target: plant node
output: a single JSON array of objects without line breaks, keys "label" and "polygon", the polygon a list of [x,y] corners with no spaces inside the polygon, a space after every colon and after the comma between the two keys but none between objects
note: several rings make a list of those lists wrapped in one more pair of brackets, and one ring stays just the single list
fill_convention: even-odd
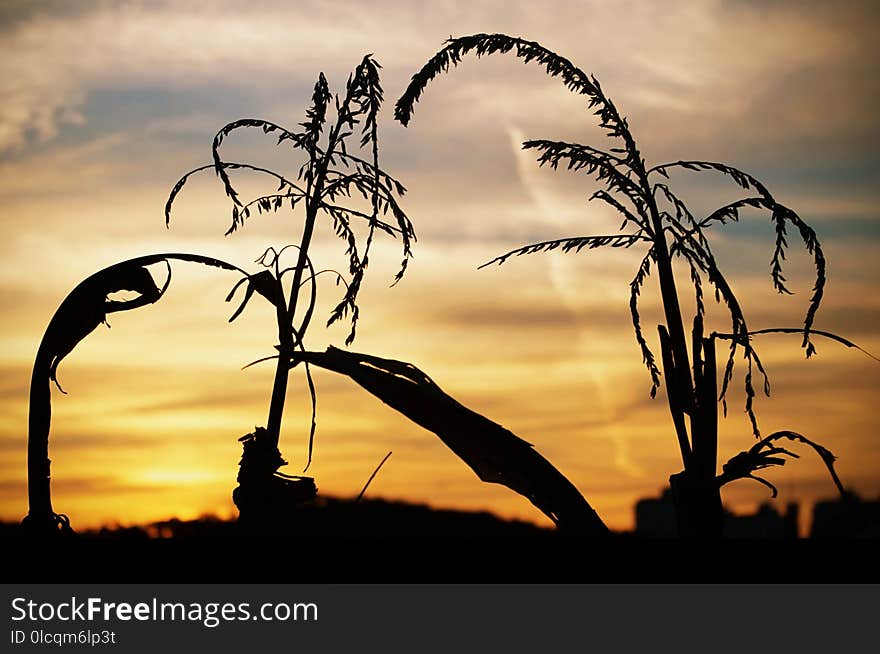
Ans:
[{"label": "plant node", "polygon": [[267,430],[262,427],[256,427],[254,432],[247,434],[239,439],[243,446],[243,454],[239,464],[240,468],[237,478],[239,485],[233,492],[233,500],[240,512],[239,521],[244,524],[258,525],[276,522],[288,515],[299,505],[315,498],[317,490],[313,477],[291,476],[278,472],[279,468],[287,464],[272,441]]}]

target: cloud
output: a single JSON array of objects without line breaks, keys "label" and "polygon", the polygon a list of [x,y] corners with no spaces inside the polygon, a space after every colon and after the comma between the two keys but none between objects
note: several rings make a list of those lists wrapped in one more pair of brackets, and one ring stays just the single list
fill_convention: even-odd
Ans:
[{"label": "cloud", "polygon": [[[329,58],[338,70],[335,54],[344,42],[346,51],[370,52],[371,14],[355,11],[346,22],[337,22],[337,12],[316,3],[290,3],[263,4],[257,12],[246,3],[129,3],[97,4],[90,11],[67,15],[38,11],[7,26],[3,39],[0,96],[3,112],[0,122],[0,149],[19,149],[31,140],[45,141],[55,137],[63,124],[81,124],[85,118],[80,111],[89,91],[110,87],[182,88],[232,83],[252,87],[254,79],[288,87],[301,75],[310,80]],[[345,63],[346,69],[355,64],[355,60]]]},{"label": "cloud", "polygon": [[[143,484],[134,484],[119,477],[106,476],[102,477],[71,477],[53,480],[53,486],[59,495],[72,496],[82,496],[128,494],[140,494],[157,490],[158,486]],[[5,496],[22,495],[26,493],[27,482],[23,480],[0,480],[0,494]]]},{"label": "cloud", "polygon": [[[448,34],[481,31],[507,31],[545,42],[590,71],[600,73],[613,97],[621,97],[640,116],[660,110],[678,121],[676,108],[691,114],[739,117],[755,109],[754,102],[771,109],[780,105],[765,100],[791,98],[791,109],[818,105],[798,103],[792,92],[810,88],[806,76],[787,84],[786,79],[819,66],[819,79],[831,79],[824,73],[866,62],[855,69],[867,71],[866,42],[877,29],[862,17],[861,5],[848,3],[835,8],[836,22],[826,12],[800,13],[784,5],[769,12],[743,4],[681,1],[656,6],[648,3],[552,2],[552,10],[522,5],[512,9],[507,2],[438,3],[379,2],[368,11],[358,3],[263,2],[256,8],[244,2],[151,2],[99,3],[75,10],[44,2],[29,9],[19,3],[7,12],[2,49],[0,148],[22,148],[33,134],[39,141],[53,138],[64,125],[83,123],[82,106],[91,91],[113,87],[179,89],[219,85],[266,92],[310,84],[319,68],[341,78],[364,52],[374,52],[385,63],[391,84],[397,90]],[[840,118],[862,108],[858,98],[870,97],[872,76],[861,74],[869,89],[845,85]],[[533,120],[541,103],[530,107],[501,98],[502,113],[513,107]],[[647,124],[647,139],[673,142],[682,129],[655,131]],[[543,89],[554,86],[536,73],[524,76]],[[477,73],[484,88],[493,90],[492,74]],[[463,66],[470,71],[458,84],[474,81],[473,66]],[[439,89],[431,91],[422,105],[435,102]],[[425,32],[425,13],[431,17],[431,30]],[[458,120],[468,113],[467,106],[459,106]]]}]

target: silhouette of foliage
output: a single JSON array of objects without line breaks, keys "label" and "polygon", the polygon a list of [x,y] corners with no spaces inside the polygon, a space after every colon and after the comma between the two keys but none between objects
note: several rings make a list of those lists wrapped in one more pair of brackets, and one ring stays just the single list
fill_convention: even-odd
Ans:
[{"label": "silhouette of foliage", "polygon": [[[401,239],[404,257],[394,282],[401,280],[412,254],[411,246],[415,238],[414,227],[397,200],[407,191],[402,184],[379,167],[378,114],[384,97],[379,78],[380,65],[368,54],[349,77],[344,96],[330,93],[325,75],[320,74],[301,131],[293,131],[267,120],[247,118],[231,122],[218,131],[212,143],[212,163],[189,171],[174,185],[165,206],[166,225],[170,225],[173,204],[189,178],[202,171],[213,170],[223,184],[225,192],[232,202],[232,221],[226,233],[230,234],[240,228],[253,213],[276,212],[284,208],[295,209],[301,202],[305,208],[305,230],[300,248],[301,258],[294,270],[304,269],[309,245],[317,216],[322,212],[331,219],[334,231],[346,245],[350,278],[343,297],[330,314],[329,325],[351,314],[351,328],[346,345],[354,340],[359,313],[356,301],[362,279],[369,262],[369,250],[376,230]],[[241,128],[259,128],[266,134],[278,135],[276,145],[287,144],[306,155],[294,181],[270,169],[250,164],[224,161],[221,154],[221,146],[228,135]],[[243,202],[229,172],[247,170],[275,179],[278,185],[276,192]],[[349,153],[347,144],[360,125],[359,148],[369,148],[369,160]],[[367,213],[337,202],[357,194],[370,202],[371,212]],[[370,228],[361,250],[352,227],[354,220],[364,220]],[[323,139],[330,103],[335,99],[336,120]],[[379,218],[391,213],[393,224]],[[302,270],[295,279],[302,281]]]},{"label": "silhouette of foliage", "polygon": [[[38,351],[32,379],[29,427],[29,523],[51,531],[70,530],[67,517],[53,512],[50,499],[48,445],[52,381],[59,387],[57,365],[111,313],[156,303],[164,294],[171,280],[171,260],[191,261],[243,274],[225,298],[230,303],[243,288],[243,297],[228,320],[234,321],[257,294],[275,309],[279,342],[275,353],[247,365],[274,360],[277,366],[267,424],[244,436],[236,504],[261,520],[277,518],[292,503],[309,500],[317,491],[312,478],[278,473],[285,461],[277,447],[290,370],[302,363],[312,404],[306,471],[312,460],[316,423],[316,392],[310,366],[315,365],[347,376],[382,401],[436,435],[484,481],[503,484],[525,497],[565,531],[595,536],[606,536],[608,529],[577,489],[527,442],[447,396],[422,370],[403,362],[330,348],[325,352],[308,352],[304,340],[316,306],[318,277],[331,274],[344,292],[329,314],[327,326],[349,319],[348,346],[354,341],[359,314],[358,297],[376,230],[402,241],[403,259],[391,285],[402,279],[412,254],[415,229],[398,202],[406,188],[379,167],[378,116],[383,98],[378,63],[368,54],[349,77],[344,93],[333,94],[323,73],[318,76],[304,120],[294,131],[267,120],[246,118],[230,122],[217,132],[212,142],[211,163],[189,171],[173,186],[165,206],[165,224],[169,227],[174,203],[192,175],[213,170],[231,203],[230,235],[258,214],[303,208],[305,215],[300,244],[267,249],[256,261],[263,269],[253,275],[218,259],[194,254],[155,254],[123,262],[94,274],[74,289],[53,317]],[[798,455],[776,444],[781,438],[804,443],[819,454],[842,493],[831,451],[793,431],[777,431],[762,439],[753,405],[755,371],[762,376],[765,395],[771,392],[766,371],[752,343],[752,335],[771,333],[800,333],[807,358],[816,352],[810,336],[821,335],[853,348],[855,343],[812,327],[824,293],[827,263],[815,232],[792,210],[776,201],[761,181],[736,168],[716,162],[681,160],[648,168],[625,119],[595,79],[565,59],[534,42],[499,34],[479,34],[450,40],[414,77],[396,106],[394,116],[406,126],[428,83],[470,54],[512,53],[525,62],[536,62],[573,92],[583,95],[613,147],[604,150],[588,145],[546,140],[526,140],[522,148],[536,151],[538,165],[584,173],[604,186],[590,197],[614,208],[623,218],[619,233],[553,239],[518,247],[482,265],[503,264],[514,257],[556,250],[576,253],[603,247],[628,248],[645,243],[647,248],[630,286],[630,309],[635,337],[651,379],[651,397],[655,397],[662,372],[644,334],[638,301],[653,267],[657,273],[666,324],[658,326],[668,402],[686,473],[671,477],[672,489],[694,520],[708,523],[706,509],[720,516],[720,486],[746,477],[777,489],[755,473]],[[817,273],[802,328],[749,329],[740,303],[717,264],[705,230],[739,220],[742,209],[768,210],[776,235],[769,270],[776,292],[790,294],[783,272],[789,226],[797,229]],[[716,477],[718,401],[724,406],[739,347],[745,357],[745,406],[757,443],[731,459]],[[750,194],[698,218],[666,181],[676,169],[714,172],[728,177]],[[221,153],[227,137],[237,130],[254,128],[276,137],[276,146],[290,147],[302,160],[295,178],[249,163],[226,161]],[[308,253],[319,217],[325,218],[345,247],[347,273],[315,269]],[[689,351],[673,271],[674,261],[687,265],[696,305]],[[706,283],[730,316],[731,334],[703,334]],[[271,179],[275,191],[245,200],[238,189],[239,172]],[[715,339],[731,341],[719,392],[716,386]],[[169,273],[160,289],[146,266],[164,262]],[[139,294],[134,300],[114,301],[108,296],[123,289]],[[361,496],[389,456],[389,452],[367,481]],[[349,153],[351,138],[366,156]],[[287,252],[296,253],[292,266],[283,258]],[[358,238],[357,226],[366,226],[366,238]]]},{"label": "silhouette of foliage", "polygon": [[823,461],[841,495],[845,495],[845,490],[834,468],[835,457],[829,450],[815,442],[797,433],[789,431],[777,431],[760,440],[748,450],[740,453],[731,458],[723,467],[723,473],[716,478],[720,486],[740,478],[750,478],[768,487],[771,491],[774,498],[778,495],[778,490],[775,485],[765,479],[754,474],[758,470],[774,466],[782,466],[787,461],[781,456],[788,456],[794,458],[799,458],[798,454],[773,444],[780,439],[786,439],[806,444],[813,448]]},{"label": "silhouette of foliage", "polygon": [[[322,355],[305,351],[304,338],[316,307],[318,277],[330,274],[345,293],[331,313],[328,326],[351,313],[351,330],[345,344],[353,340],[358,316],[357,297],[376,230],[402,239],[404,258],[394,283],[404,274],[415,236],[412,225],[396,200],[406,189],[378,167],[377,117],[382,99],[377,64],[367,55],[349,79],[344,96],[332,96],[323,73],[318,79],[302,130],[296,133],[264,120],[244,119],[229,123],[215,135],[211,163],[188,172],[173,186],[165,207],[166,226],[170,224],[173,205],[191,175],[214,169],[233,205],[229,234],[243,225],[255,209],[258,214],[303,206],[306,214],[301,244],[267,249],[255,262],[264,269],[252,274],[220,260],[193,254],[156,254],[124,262],[96,273],[74,290],[53,319],[34,367],[29,445],[31,509],[26,522],[49,530],[70,529],[66,516],[52,513],[49,484],[48,440],[50,416],[50,379],[57,383],[56,370],[61,359],[112,312],[141,307],[161,299],[170,282],[170,259],[193,261],[241,273],[226,297],[227,303],[243,295],[228,321],[240,316],[256,294],[264,298],[275,309],[279,340],[276,352],[244,367],[275,359],[277,366],[268,424],[239,439],[244,448],[234,499],[244,521],[259,529],[282,523],[294,506],[314,497],[317,491],[313,478],[281,474],[278,469],[286,463],[276,445],[289,371],[303,363],[312,405],[307,467],[311,464],[316,424],[316,391],[309,366],[316,364],[347,375],[406,416],[433,431],[486,481],[504,484],[524,495],[562,527],[598,536],[607,534],[607,528],[572,484],[529,445],[495,423],[461,406],[438,388],[422,372],[409,364],[330,349]],[[225,161],[220,153],[223,140],[236,129],[250,127],[278,134],[277,145],[288,143],[306,155],[295,181],[260,165]],[[318,216],[328,216],[337,235],[345,242],[349,263],[348,276],[330,269],[316,271],[307,253]],[[249,171],[273,178],[278,184],[277,192],[244,202],[236,188],[234,171]],[[348,153],[346,142],[362,124],[359,147],[369,147],[370,161]],[[160,290],[145,266],[165,261],[169,275]],[[137,299],[119,303],[108,299],[110,293],[123,289],[140,293]],[[359,210],[342,200],[358,195],[369,202],[369,212]],[[547,244],[547,248],[579,249],[598,245],[588,242]],[[367,221],[366,243],[360,243],[353,228],[354,221]],[[386,460],[386,456],[365,484],[361,497]],[[337,121],[325,132],[329,113],[334,109]],[[295,251],[296,261],[287,267],[283,256]],[[390,213],[394,223],[380,218]]]},{"label": "silhouette of foliage", "polygon": [[[716,396],[706,392],[711,375],[711,388],[715,389],[714,346],[703,333],[705,283],[713,289],[716,301],[724,305],[731,320],[730,346],[718,396],[726,413],[726,398],[738,349],[742,349],[746,364],[744,379],[745,407],[755,438],[761,438],[752,400],[756,395],[753,378],[756,372],[763,377],[763,393],[770,395],[769,380],[760,358],[752,343],[745,312],[723,273],[719,270],[706,233],[711,227],[739,221],[741,209],[768,210],[776,235],[770,263],[770,279],[778,293],[790,294],[783,272],[789,226],[797,230],[815,265],[815,281],[802,328],[780,330],[801,333],[807,358],[816,352],[811,339],[816,313],[823,297],[826,278],[826,259],[815,232],[790,208],[777,201],[764,184],[751,175],[727,164],[695,160],[681,160],[648,167],[627,122],[595,77],[588,74],[563,57],[532,41],[501,34],[477,34],[448,39],[443,47],[416,73],[395,106],[395,116],[405,127],[411,121],[415,107],[431,81],[459,64],[468,53],[479,57],[509,53],[526,63],[535,62],[576,94],[582,95],[612,144],[606,151],[589,145],[547,140],[526,140],[522,149],[537,151],[538,165],[584,173],[605,186],[589,198],[600,200],[616,209],[623,217],[620,234],[556,239],[519,247],[488,261],[502,265],[513,257],[555,250],[575,252],[603,247],[629,248],[646,242],[647,251],[630,286],[630,307],[635,337],[652,382],[650,394],[653,398],[660,383],[660,368],[643,332],[638,300],[653,266],[657,271],[666,326],[660,325],[663,366],[667,381],[668,400],[685,468],[699,474],[702,486],[712,493],[717,451]],[[711,171],[727,177],[750,194],[698,218],[665,181],[678,169],[698,172]],[[695,301],[692,346],[689,352],[672,264],[679,260],[688,266]],[[706,369],[708,352],[711,347],[711,370]],[[684,416],[691,416],[690,437]],[[688,361],[693,353],[693,371]]]},{"label": "silhouette of foliage", "polygon": [[[279,336],[278,355],[264,358],[254,363],[276,358],[276,372],[267,426],[269,440],[277,446],[287,388],[290,353],[303,346],[303,339],[315,306],[315,279],[325,271],[316,273],[307,253],[320,216],[327,217],[335,234],[343,241],[348,262],[348,277],[331,270],[344,292],[328,316],[327,327],[348,317],[351,326],[345,344],[353,343],[360,314],[357,299],[369,261],[369,254],[376,230],[402,241],[403,259],[393,283],[403,278],[416,238],[413,225],[398,202],[406,188],[379,166],[378,117],[383,99],[378,62],[367,54],[349,77],[343,93],[333,94],[323,73],[318,76],[304,122],[292,130],[265,119],[244,118],[228,123],[216,133],[212,145],[212,163],[187,172],[173,187],[165,206],[166,225],[170,224],[174,202],[190,177],[202,171],[214,170],[231,202],[231,222],[226,235],[238,230],[253,215],[303,207],[305,214],[297,261],[290,267],[282,269],[278,261],[286,248],[269,250],[257,261],[270,269],[249,284],[241,310],[256,290],[276,307]],[[276,137],[276,146],[291,147],[302,159],[295,179],[254,164],[226,161],[222,155],[222,144],[235,130],[256,128]],[[232,173],[247,171],[270,178],[277,186],[275,192],[243,201]],[[315,389],[308,365],[304,366],[313,409],[306,467],[311,464],[315,430]],[[299,293],[306,291],[309,297],[302,322],[294,328],[294,317],[302,306]],[[361,243],[355,232],[355,223],[367,225],[367,235]],[[290,292],[285,296],[282,276],[291,271]],[[348,201],[359,198],[369,204],[368,210]],[[366,149],[366,158],[354,154],[354,149]],[[349,143],[354,138],[357,145],[350,151]]]},{"label": "silhouette of foliage", "polygon": [[[28,477],[29,513],[25,520],[26,525],[42,531],[70,530],[68,516],[55,513],[52,508],[50,491],[50,461],[48,457],[48,448],[51,417],[51,394],[50,383],[55,383],[61,392],[65,392],[57,380],[58,365],[78,344],[101,324],[106,324],[108,314],[131,310],[157,302],[164,295],[171,281],[171,260],[191,262],[241,273],[247,277],[247,273],[234,265],[212,257],[186,253],[163,253],[144,256],[114,264],[91,275],[76,286],[63,301],[53,316],[41,340],[36,356],[31,378],[28,426]],[[160,263],[166,264],[167,275],[162,287],[157,286],[147,267]],[[137,297],[126,300],[110,300],[109,295],[122,291],[137,292]]]},{"label": "silhouette of foliage", "polygon": [[485,482],[502,484],[527,498],[563,531],[594,537],[607,536],[608,530],[600,518],[572,483],[528,443],[500,425],[465,407],[444,392],[421,370],[409,363],[329,347],[326,352],[298,352],[293,355],[293,361],[304,361],[347,376],[379,399],[417,424],[434,433]]},{"label": "silhouette of foliage", "polygon": [[[782,271],[786,241],[785,223],[789,222],[798,228],[810,253],[814,255],[817,275],[814,290],[804,323],[804,346],[809,356],[816,351],[810,340],[810,329],[822,298],[825,281],[825,262],[823,252],[814,232],[790,209],[776,202],[764,185],[752,176],[728,165],[701,161],[678,161],[647,168],[625,119],[594,77],[588,75],[569,61],[537,43],[501,34],[479,34],[452,39],[416,74],[396,105],[395,117],[406,126],[411,119],[415,106],[431,79],[459,63],[464,55],[472,52],[477,56],[511,52],[526,63],[533,61],[544,67],[550,76],[559,76],[569,89],[588,98],[588,108],[593,109],[608,137],[621,141],[621,146],[605,151],[586,145],[544,140],[525,140],[522,148],[539,150],[538,163],[557,169],[561,163],[572,171],[583,171],[607,186],[589,200],[600,199],[614,206],[624,217],[623,230],[630,224],[635,232],[609,236],[586,236],[534,244],[511,251],[488,262],[501,264],[511,257],[548,250],[567,244],[563,251],[606,246],[627,248],[641,242],[653,243],[632,285],[634,299],[648,274],[650,262],[668,267],[668,260],[675,256],[683,258],[690,267],[698,299],[696,312],[703,314],[701,273],[715,288],[717,298],[725,303],[730,313],[733,332],[742,336],[748,333],[746,319],[737,299],[715,261],[704,231],[714,222],[736,221],[743,206],[770,209],[777,231],[770,275],[778,292],[788,293]],[[713,170],[729,176],[745,190],[753,188],[761,195],[757,198],[747,198],[720,208],[701,221],[696,220],[685,204],[667,185],[649,180],[652,173],[668,178],[670,169],[676,167],[697,171]],[[763,374],[763,365],[747,337],[732,341],[721,396],[725,397],[737,348],[743,346],[749,367],[755,365]],[[642,336],[637,300],[631,300],[636,336],[652,378],[652,397],[659,385],[659,378],[653,365],[654,357]],[[746,382],[747,410],[759,437],[751,402],[754,392],[749,374]],[[658,192],[664,196],[674,213],[664,209],[657,202]]]}]

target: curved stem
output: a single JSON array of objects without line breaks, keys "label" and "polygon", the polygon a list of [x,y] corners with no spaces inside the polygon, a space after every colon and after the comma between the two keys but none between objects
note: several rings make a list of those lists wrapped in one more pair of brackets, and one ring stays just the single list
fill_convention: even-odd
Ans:
[{"label": "curved stem", "polygon": [[[33,365],[29,397],[28,432],[28,490],[29,512],[26,521],[39,529],[56,528],[58,521],[52,508],[50,482],[50,461],[48,455],[51,418],[51,395],[50,382],[54,377],[54,366],[102,322],[107,313],[131,309],[159,301],[170,282],[170,274],[162,288],[145,289],[125,283],[125,272],[174,259],[192,262],[246,274],[245,271],[230,263],[208,256],[185,253],[160,253],[130,259],[107,267],[93,274],[78,284],[67,296],[55,312],[42,337]],[[108,295],[119,290],[136,290],[142,295],[127,302],[114,302],[106,300]]]},{"label": "curved stem", "polygon": [[306,217],[302,238],[299,247],[299,255],[292,280],[289,301],[286,313],[278,306],[277,313],[279,336],[279,356],[276,367],[267,425],[269,443],[277,447],[279,440],[288,383],[289,357],[293,354],[295,345],[292,323],[296,310],[299,291],[308,260],[307,251],[313,234],[318,212],[321,208],[324,186],[330,160],[333,156],[343,123],[342,118],[350,103],[351,97],[349,92],[340,109],[338,121],[329,135],[326,152],[315,162],[316,170],[314,177],[309,179],[308,188],[308,195],[305,199]]},{"label": "curved stem", "polygon": [[48,454],[49,435],[51,420],[51,398],[50,377],[51,355],[47,349],[45,334],[37,354],[31,377],[28,422],[28,449],[27,447],[29,520],[33,520],[36,525],[48,524],[53,514],[50,486],[50,460]]}]

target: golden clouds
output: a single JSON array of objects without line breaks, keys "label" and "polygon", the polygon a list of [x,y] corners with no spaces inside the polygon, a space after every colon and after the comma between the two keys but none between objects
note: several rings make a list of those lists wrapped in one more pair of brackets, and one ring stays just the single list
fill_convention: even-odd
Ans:
[{"label": "golden clouds", "polygon": [[[249,113],[299,122],[316,72],[340,75],[369,50],[383,63],[389,101],[445,36],[491,27],[541,40],[596,74],[628,116],[648,158],[720,157],[750,170],[755,164],[772,189],[783,185],[787,202],[813,220],[830,256],[830,284],[815,326],[853,337],[870,349],[878,350],[876,189],[863,170],[874,170],[872,80],[863,87],[867,25],[846,42],[840,24],[755,13],[731,3],[559,3],[553,12],[506,3],[432,4],[431,34],[412,3],[383,3],[375,13],[355,5],[284,3],[254,13],[241,3],[217,3],[213,12],[121,5],[65,17],[24,19],[4,33],[0,70],[0,184],[2,343],[0,350],[0,469],[3,475],[2,517],[14,520],[24,514],[24,435],[29,368],[39,337],[61,298],[82,278],[106,264],[147,252],[196,250],[249,267],[264,248],[297,240],[301,215],[258,216],[231,238],[222,238],[230,212],[211,172],[188,185],[169,232],[160,212],[171,184],[190,166],[209,161],[209,138],[225,119],[223,100],[232,95]],[[522,242],[615,231],[620,220],[587,197],[596,186],[579,176],[540,170],[518,144],[527,137],[593,139],[592,117],[579,98],[514,60],[469,63],[431,89],[408,131],[384,120],[384,166],[410,188],[404,202],[421,237],[406,279],[389,290],[399,255],[394,244],[376,244],[363,293],[357,350],[414,362],[464,403],[526,438],[573,480],[612,527],[629,526],[633,501],[654,493],[680,465],[662,397],[652,402],[627,308],[629,284],[641,257],[635,250],[535,255],[477,272],[476,267]],[[111,318],[112,329],[95,331],[62,365],[60,375],[71,396],[55,396],[52,441],[57,507],[82,525],[227,511],[240,451],[236,438],[265,420],[271,377],[270,368],[238,369],[274,351],[270,309],[255,302],[233,326],[226,323],[233,307],[222,302],[235,277],[176,264],[170,292],[158,305]],[[370,488],[371,494],[541,519],[526,500],[481,482],[437,440],[340,378],[318,372],[318,429],[313,472],[323,493],[354,495],[388,449],[395,453]],[[824,441],[839,457],[843,480],[869,496],[880,492],[880,465],[872,400],[880,383],[874,362],[820,340],[818,360],[804,362],[795,337],[767,337],[758,343],[774,384],[774,397],[757,401],[764,431],[788,427]],[[712,235],[753,327],[800,324],[809,287],[800,255],[791,256],[794,299],[774,296],[766,273],[772,249],[769,220],[750,218]],[[296,473],[305,459],[309,407],[304,385],[295,371],[281,448]],[[783,491],[805,501],[831,494],[818,462],[805,458],[773,473]],[[723,428],[722,455],[729,456],[752,444],[737,376]],[[320,267],[346,265],[330,225],[321,225],[313,255]],[[645,287],[642,310],[652,344],[658,314],[653,277]],[[764,488],[738,485],[728,495],[742,506],[763,497]],[[345,328],[309,334],[311,349],[343,341]],[[684,182],[700,202],[716,197],[705,177]],[[274,146],[257,138],[229,148],[249,156]],[[326,285],[318,315],[325,318],[340,289]],[[815,164],[815,144],[835,145]]]}]

